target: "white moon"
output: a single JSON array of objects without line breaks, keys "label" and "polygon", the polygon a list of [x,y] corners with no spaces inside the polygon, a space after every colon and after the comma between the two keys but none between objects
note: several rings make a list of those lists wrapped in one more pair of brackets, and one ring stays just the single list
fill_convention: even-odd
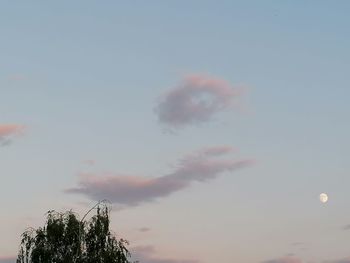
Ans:
[{"label": "white moon", "polygon": [[322,203],[326,203],[328,200],[328,195],[324,193],[321,193],[319,196],[319,198]]}]

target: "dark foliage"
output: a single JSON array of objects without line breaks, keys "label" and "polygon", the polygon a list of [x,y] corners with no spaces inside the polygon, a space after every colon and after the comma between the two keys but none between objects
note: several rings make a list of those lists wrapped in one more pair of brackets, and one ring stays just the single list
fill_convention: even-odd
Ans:
[{"label": "dark foliage", "polygon": [[126,240],[122,239],[118,239],[111,232],[109,228],[110,224],[109,211],[108,207],[99,203],[92,209],[88,213],[96,208],[96,214],[88,221],[84,220],[86,215],[80,221],[73,212],[60,213],[53,211],[48,211],[46,225],[37,229],[30,229],[23,233],[18,258],[16,263],[130,263],[129,259],[130,253],[126,247],[128,244]]}]

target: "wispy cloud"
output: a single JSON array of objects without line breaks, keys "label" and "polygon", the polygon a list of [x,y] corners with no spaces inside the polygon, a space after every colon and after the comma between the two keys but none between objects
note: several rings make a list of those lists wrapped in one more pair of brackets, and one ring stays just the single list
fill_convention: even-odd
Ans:
[{"label": "wispy cloud", "polygon": [[23,125],[11,124],[0,124],[0,146],[10,145],[13,139],[13,138],[23,133],[25,128]]},{"label": "wispy cloud", "polygon": [[287,256],[285,257],[274,259],[268,260],[266,261],[261,262],[263,263],[302,263],[302,260],[299,258],[291,256]]},{"label": "wispy cloud", "polygon": [[194,182],[203,182],[214,179],[224,172],[231,172],[250,165],[254,162],[249,159],[238,160],[231,157],[223,159],[221,156],[232,151],[232,148],[225,146],[219,146],[217,147],[207,148],[188,155],[178,161],[177,165],[172,173],[157,177],[129,176],[117,174],[80,174],[80,179],[78,187],[68,189],[64,192],[71,193],[83,194],[94,200],[107,199],[114,203],[129,206],[135,206],[142,203],[151,202],[164,197],[188,187]]},{"label": "wispy cloud", "polygon": [[84,160],[83,163],[90,166],[94,166],[96,163],[96,161],[92,159],[86,159],[88,160]]},{"label": "wispy cloud", "polygon": [[230,153],[231,152],[235,150],[230,146],[225,145],[221,145],[219,146],[215,146],[211,147],[203,148],[196,152],[195,151],[195,156],[219,156]]},{"label": "wispy cloud", "polygon": [[346,258],[336,260],[326,261],[323,263],[350,263],[350,257]]},{"label": "wispy cloud", "polygon": [[148,232],[152,229],[148,227],[142,227],[137,229],[139,230],[137,231],[142,232]]},{"label": "wispy cloud", "polygon": [[157,253],[156,252],[153,246],[140,246],[132,249],[133,253],[133,260],[137,260],[141,263],[199,263],[199,261],[197,260],[176,259],[166,258],[158,258],[155,254]]},{"label": "wispy cloud", "polygon": [[301,246],[305,244],[302,242],[294,242],[290,244],[293,246]]},{"label": "wispy cloud", "polygon": [[[311,262],[315,262],[313,261],[303,261],[303,260],[299,258],[294,256],[295,255],[292,255],[288,256],[264,261],[261,263],[296,263]],[[348,258],[342,258],[342,259],[317,261],[317,262],[328,263],[350,263],[350,257],[346,257]]]},{"label": "wispy cloud", "polygon": [[0,257],[0,263],[14,263],[16,261],[17,257]]},{"label": "wispy cloud", "polygon": [[344,230],[350,230],[350,224],[348,224],[344,226],[341,228]]},{"label": "wispy cloud", "polygon": [[188,125],[200,123],[208,121],[217,113],[228,108],[232,103],[234,98],[242,92],[238,89],[233,87],[226,81],[218,78],[214,78],[203,75],[190,75],[183,80],[179,85],[172,89],[161,98],[155,110],[158,117],[159,122],[166,125],[171,128],[179,128]]},{"label": "wispy cloud", "polygon": [[27,77],[25,75],[21,74],[12,74],[7,77],[9,79],[7,80],[14,81],[22,81],[26,79]]}]

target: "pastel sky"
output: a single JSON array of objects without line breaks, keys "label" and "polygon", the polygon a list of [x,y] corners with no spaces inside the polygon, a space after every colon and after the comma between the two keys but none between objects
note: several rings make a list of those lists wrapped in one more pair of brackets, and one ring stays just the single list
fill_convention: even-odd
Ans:
[{"label": "pastel sky", "polygon": [[[209,1],[205,0],[177,1],[78,1],[2,1],[0,8],[0,168],[1,187],[0,263],[14,262],[22,232],[29,226],[36,227],[43,225],[47,210],[85,212],[99,200],[108,199],[112,206],[113,229],[122,237],[128,239],[135,259],[145,263],[350,263],[350,194],[349,190],[350,108],[350,30],[350,1]],[[329,201],[324,205],[317,198],[323,191],[329,195]]]}]

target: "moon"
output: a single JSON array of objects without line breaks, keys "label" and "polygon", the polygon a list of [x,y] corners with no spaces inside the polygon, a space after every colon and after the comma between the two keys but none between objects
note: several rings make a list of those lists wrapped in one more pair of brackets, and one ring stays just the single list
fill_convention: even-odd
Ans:
[{"label": "moon", "polygon": [[328,195],[325,193],[321,193],[319,196],[320,202],[322,203],[326,203],[328,200]]}]

